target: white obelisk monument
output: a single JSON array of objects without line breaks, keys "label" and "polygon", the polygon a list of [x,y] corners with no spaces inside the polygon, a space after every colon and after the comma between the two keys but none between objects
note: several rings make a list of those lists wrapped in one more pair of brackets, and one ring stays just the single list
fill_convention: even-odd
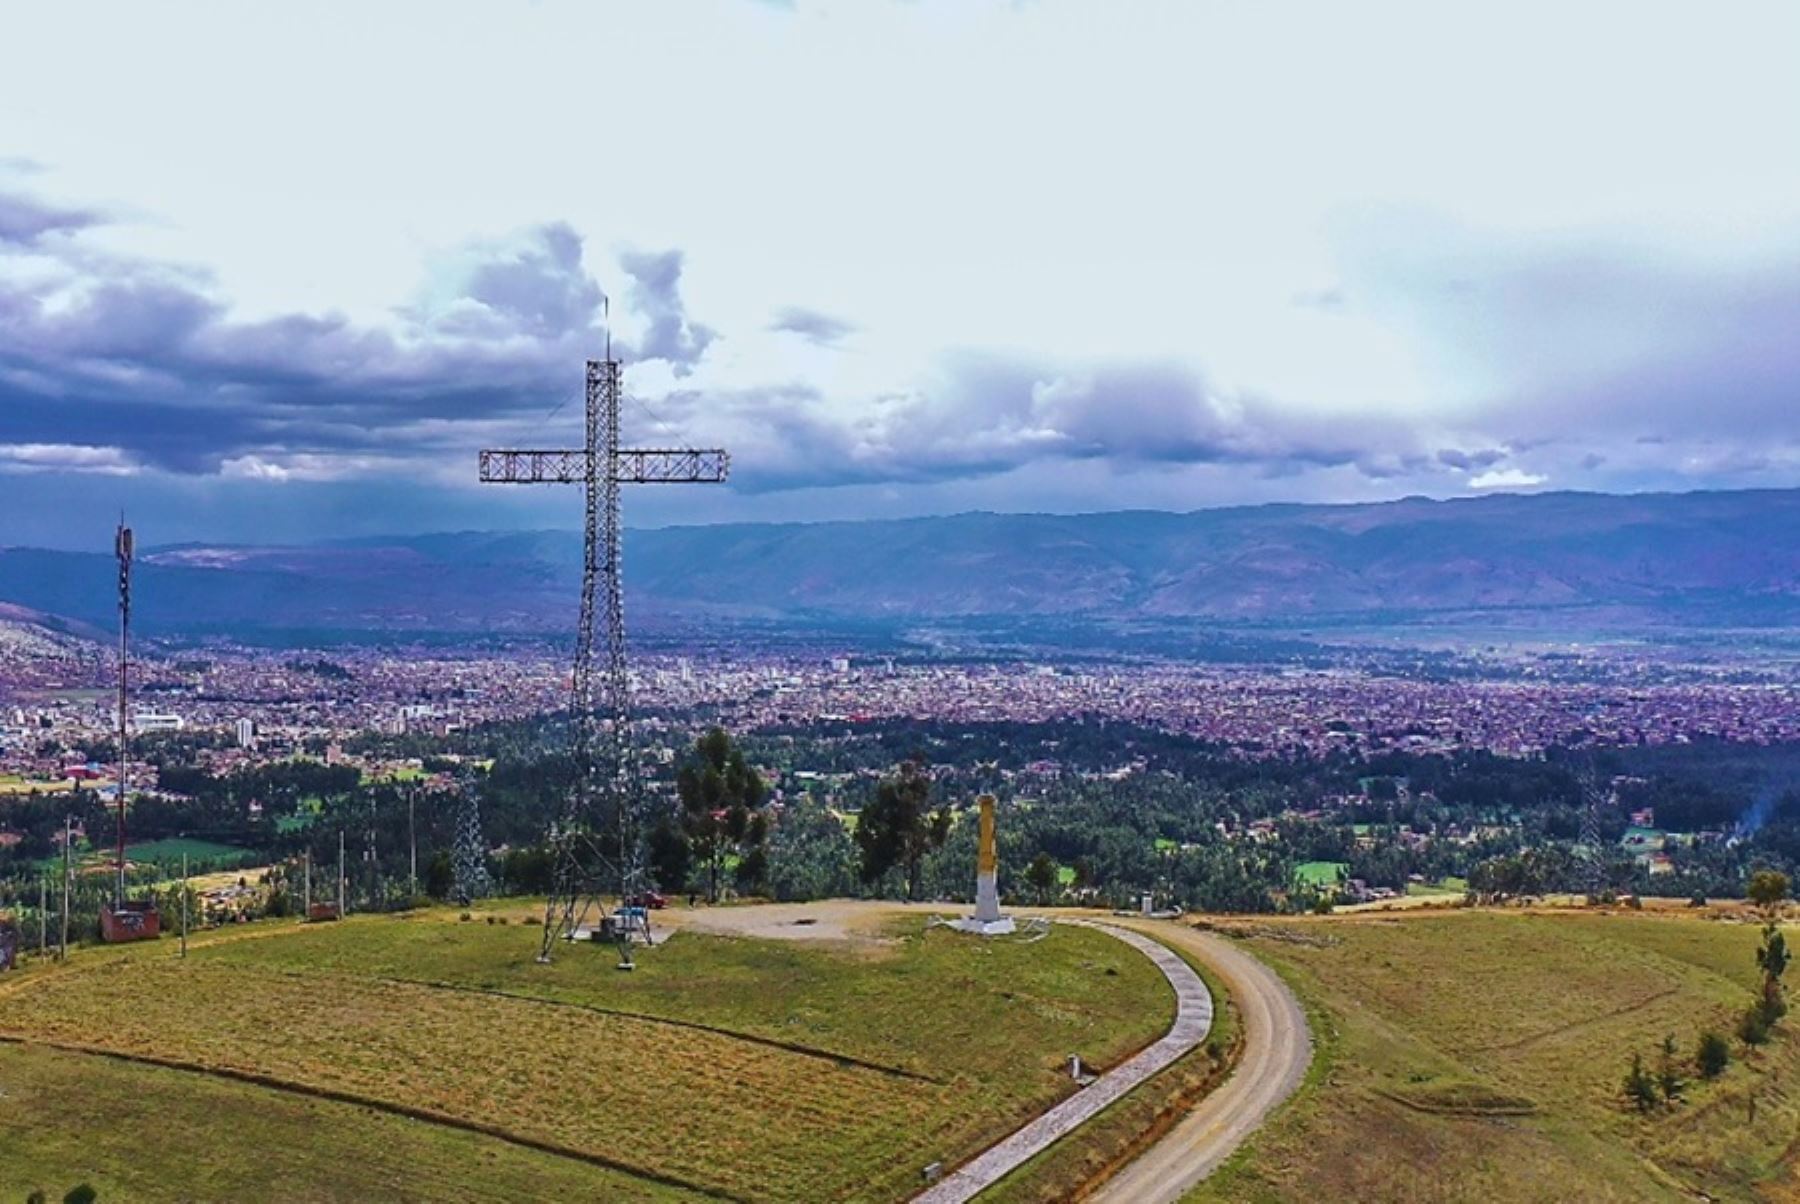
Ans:
[{"label": "white obelisk monument", "polygon": [[1004,935],[1015,931],[1014,919],[1001,913],[997,885],[997,855],[995,821],[996,798],[990,794],[983,794],[978,799],[980,821],[975,913],[971,916],[956,922],[955,926],[963,931],[985,935]]}]

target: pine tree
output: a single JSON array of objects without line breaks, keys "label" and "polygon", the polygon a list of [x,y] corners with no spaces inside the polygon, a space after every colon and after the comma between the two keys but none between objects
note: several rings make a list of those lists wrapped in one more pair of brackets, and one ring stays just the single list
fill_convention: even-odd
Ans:
[{"label": "pine tree", "polygon": [[1677,1068],[1676,1051],[1676,1039],[1672,1033],[1664,1037],[1657,1075],[1657,1085],[1663,1097],[1672,1103],[1681,1097],[1686,1085]]},{"label": "pine tree", "polygon": [[1656,1080],[1643,1066],[1641,1055],[1634,1053],[1624,1085],[1626,1098],[1642,1113],[1650,1112],[1660,1102]]}]

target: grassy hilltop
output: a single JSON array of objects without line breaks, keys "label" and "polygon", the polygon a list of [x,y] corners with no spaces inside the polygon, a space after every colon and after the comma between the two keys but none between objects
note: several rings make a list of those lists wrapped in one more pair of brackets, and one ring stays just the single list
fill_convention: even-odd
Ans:
[{"label": "grassy hilltop", "polygon": [[[1397,1201],[1638,1201],[1794,1199],[1800,1184],[1800,1013],[1783,1022],[1771,1044],[1749,1058],[1734,1037],[1730,1068],[1715,1082],[1701,1082],[1690,1061],[1703,1026],[1730,1035],[1756,984],[1756,925],[1668,913],[1560,914],[1455,910],[1223,924],[1246,937],[1246,947],[1278,968],[1306,1002],[1319,1051],[1308,1086],[1225,1170],[1190,1196],[1193,1201],[1261,1202],[1342,1199]],[[1684,1102],[1643,1117],[1625,1107],[1621,1083],[1634,1051],[1653,1069],[1666,1034],[1674,1034],[1689,1082]]]},{"label": "grassy hilltop", "polygon": [[0,1173],[0,1198],[90,1181],[106,1200],[284,1198],[309,1199],[901,1200],[915,1190],[926,1163],[962,1159],[1074,1089],[1060,1067],[1069,1051],[1109,1066],[1162,1034],[1173,1015],[1173,994],[1147,959],[1104,934],[1059,926],[1037,944],[975,942],[904,920],[883,944],[839,947],[682,933],[620,975],[607,948],[568,948],[551,968],[535,965],[538,932],[515,904],[477,912],[470,923],[447,911],[356,918],[334,926],[262,925],[210,934],[181,962],[172,942],[78,953],[66,967],[33,967],[0,985],[0,1127],[12,1135]]}]

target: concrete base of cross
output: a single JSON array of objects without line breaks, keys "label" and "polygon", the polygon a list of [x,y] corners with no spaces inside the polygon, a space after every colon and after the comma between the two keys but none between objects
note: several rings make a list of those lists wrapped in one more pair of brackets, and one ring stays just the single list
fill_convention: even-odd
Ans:
[{"label": "concrete base of cross", "polygon": [[949,926],[959,931],[982,936],[997,936],[1013,934],[1017,929],[1012,917],[1003,915],[995,919],[986,921],[973,917],[968,917],[949,922]]}]

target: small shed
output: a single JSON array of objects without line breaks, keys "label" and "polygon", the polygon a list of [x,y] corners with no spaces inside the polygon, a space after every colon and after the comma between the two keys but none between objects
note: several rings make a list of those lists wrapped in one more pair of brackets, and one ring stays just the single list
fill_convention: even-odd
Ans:
[{"label": "small shed", "polygon": [[127,900],[115,907],[102,908],[100,916],[102,940],[107,943],[119,943],[157,938],[160,934],[160,913],[152,900]]}]

